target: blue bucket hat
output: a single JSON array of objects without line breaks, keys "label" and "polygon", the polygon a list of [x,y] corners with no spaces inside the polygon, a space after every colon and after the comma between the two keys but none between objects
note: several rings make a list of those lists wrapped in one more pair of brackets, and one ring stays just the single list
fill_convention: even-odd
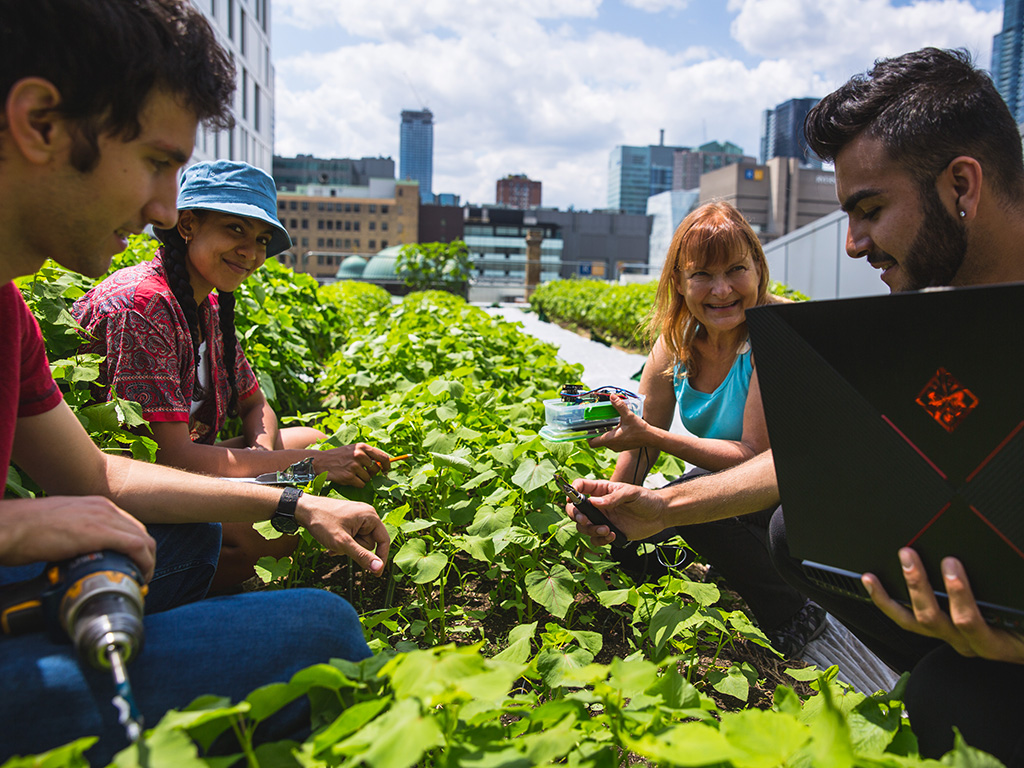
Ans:
[{"label": "blue bucket hat", "polygon": [[[277,217],[277,201],[275,184],[271,176],[262,170],[243,162],[222,160],[194,164],[186,169],[182,176],[177,202],[178,211],[200,209],[240,215],[262,221],[274,227],[274,233],[267,247],[267,258],[273,257],[291,246],[292,242],[287,232]],[[165,243],[170,230],[154,229],[154,233]]]}]

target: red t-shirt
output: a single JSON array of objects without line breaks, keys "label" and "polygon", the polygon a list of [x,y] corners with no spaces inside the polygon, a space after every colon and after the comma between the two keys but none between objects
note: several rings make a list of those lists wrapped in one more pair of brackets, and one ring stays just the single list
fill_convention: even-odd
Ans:
[{"label": "red t-shirt", "polygon": [[58,405],[62,396],[51,375],[40,328],[14,283],[10,282],[0,287],[0,467],[5,472],[10,460],[17,418],[42,414]]}]

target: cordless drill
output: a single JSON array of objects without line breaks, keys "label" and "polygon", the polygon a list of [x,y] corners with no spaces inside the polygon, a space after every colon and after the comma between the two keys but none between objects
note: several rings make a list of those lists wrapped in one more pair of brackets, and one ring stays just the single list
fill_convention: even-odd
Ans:
[{"label": "cordless drill", "polygon": [[14,635],[46,630],[56,639],[69,637],[81,658],[96,669],[111,669],[117,692],[113,700],[130,741],[136,742],[141,732],[142,719],[134,702],[125,666],[140,651],[143,641],[143,600],[147,590],[140,572],[131,559],[119,552],[105,550],[46,565],[42,574],[33,579],[0,587],[0,628],[6,634]]}]

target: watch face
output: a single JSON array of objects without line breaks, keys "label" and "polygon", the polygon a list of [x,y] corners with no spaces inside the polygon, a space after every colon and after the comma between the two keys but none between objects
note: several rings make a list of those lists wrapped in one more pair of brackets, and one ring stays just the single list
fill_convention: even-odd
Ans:
[{"label": "watch face", "polygon": [[271,519],[271,523],[274,529],[284,534],[293,534],[297,532],[299,526],[294,517],[279,513],[276,513]]}]

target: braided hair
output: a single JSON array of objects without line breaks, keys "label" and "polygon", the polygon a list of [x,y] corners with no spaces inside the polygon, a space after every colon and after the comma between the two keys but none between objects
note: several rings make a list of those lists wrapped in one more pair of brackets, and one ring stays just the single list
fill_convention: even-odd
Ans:
[{"label": "braided hair", "polygon": [[[202,385],[198,373],[200,362],[199,313],[186,264],[187,258],[187,244],[177,228],[159,231],[163,245],[161,258],[168,284],[186,319],[192,342],[196,369],[192,397],[196,401],[202,401],[211,396],[212,392]],[[229,417],[238,416],[238,395],[236,375],[237,338],[234,321],[235,297],[233,292],[222,292],[218,290],[219,324],[223,339],[225,365],[227,370],[230,393],[227,411]],[[198,219],[206,213],[201,210],[193,210]]]}]

